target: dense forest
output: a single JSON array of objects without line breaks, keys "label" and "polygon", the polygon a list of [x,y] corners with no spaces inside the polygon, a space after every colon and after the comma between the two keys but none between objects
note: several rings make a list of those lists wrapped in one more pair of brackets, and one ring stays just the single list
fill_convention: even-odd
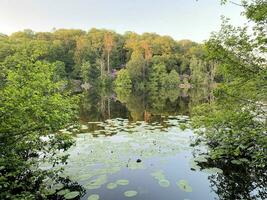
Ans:
[{"label": "dense forest", "polygon": [[176,41],[170,37],[166,36],[162,36],[152,33],[146,33],[139,35],[133,32],[126,32],[123,36],[112,31],[99,29],[92,29],[87,32],[82,30],[64,29],[59,29],[52,32],[38,32],[36,33],[31,30],[26,30],[14,33],[9,36],[1,35],[1,62],[5,62],[6,57],[14,56],[19,53],[34,57],[34,59],[43,61],[55,65],[57,78],[64,80],[78,80],[96,87],[109,86],[116,77],[115,86],[140,90],[146,87],[176,87],[180,84],[185,84],[184,87],[188,87],[188,83],[201,84],[206,84],[214,79],[213,65],[205,60],[205,50],[203,45],[188,40]]},{"label": "dense forest", "polygon": [[[74,143],[73,136],[65,132],[58,131],[70,126],[79,129],[78,118],[79,106],[89,107],[86,103],[80,103],[81,95],[90,96],[87,92],[90,88],[96,90],[116,90],[117,99],[128,105],[133,114],[133,119],[139,120],[144,99],[134,94],[150,94],[148,101],[153,104],[149,109],[162,114],[167,109],[176,105],[174,100],[179,97],[171,91],[180,89],[193,91],[205,89],[205,97],[201,95],[198,101],[190,103],[190,115],[192,122],[187,127],[194,129],[198,136],[193,145],[205,144],[207,148],[205,161],[200,164],[201,168],[209,167],[226,169],[227,172],[218,176],[219,184],[215,183],[217,192],[221,194],[220,199],[267,199],[266,184],[267,150],[266,119],[267,95],[266,43],[267,6],[264,0],[255,0],[251,1],[241,1],[240,5],[249,24],[242,27],[235,27],[230,24],[228,19],[224,18],[220,31],[212,34],[206,42],[201,44],[188,40],[177,41],[170,37],[151,33],[138,34],[133,32],[122,34],[109,30],[94,28],[88,31],[73,29],[56,29],[50,32],[35,32],[31,30],[18,31],[10,35],[0,34],[0,199],[65,199],[77,199],[85,193],[84,188],[67,177],[59,176],[68,160],[68,155],[64,154]],[[237,171],[240,171],[247,176],[242,185],[233,186]],[[167,98],[171,103],[162,108]],[[226,188],[233,193],[222,192]],[[63,187],[66,193],[59,193]],[[49,168],[44,164],[50,163]],[[242,191],[245,186],[247,191]]]}]

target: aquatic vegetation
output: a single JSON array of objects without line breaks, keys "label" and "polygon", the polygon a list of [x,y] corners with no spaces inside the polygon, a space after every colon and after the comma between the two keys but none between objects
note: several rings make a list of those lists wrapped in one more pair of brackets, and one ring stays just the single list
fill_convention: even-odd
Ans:
[{"label": "aquatic vegetation", "polygon": [[73,199],[80,195],[80,193],[76,191],[71,191],[73,192],[66,193],[64,196],[65,199]]},{"label": "aquatic vegetation", "polygon": [[113,189],[117,188],[117,184],[115,183],[108,183],[107,186],[108,189]]},{"label": "aquatic vegetation", "polygon": [[63,189],[65,190],[61,190],[57,192],[57,194],[63,196],[68,193],[70,193],[70,190],[68,189]]},{"label": "aquatic vegetation", "polygon": [[158,180],[160,181],[158,182],[161,187],[169,187],[170,186],[170,182],[169,181],[165,179],[160,179],[162,180]]},{"label": "aquatic vegetation", "polygon": [[121,180],[117,180],[116,183],[118,185],[123,185],[121,186],[128,185],[129,184],[129,180],[123,179],[119,179]]},{"label": "aquatic vegetation", "polygon": [[54,185],[53,188],[53,189],[58,190],[62,189],[63,187],[64,189],[64,185],[62,183],[58,183]]},{"label": "aquatic vegetation", "polygon": [[223,173],[223,170],[218,168],[206,168],[201,171],[203,172],[212,174],[219,173]]},{"label": "aquatic vegetation", "polygon": [[168,187],[170,186],[170,182],[166,179],[163,171],[162,170],[158,170],[156,171],[152,173],[151,172],[151,176],[155,179],[158,180],[158,184],[162,187]]},{"label": "aquatic vegetation", "polygon": [[95,179],[90,181],[89,183],[84,186],[86,189],[95,189],[99,188],[104,184],[107,182],[107,175],[100,175],[99,177]]},{"label": "aquatic vegetation", "polygon": [[177,182],[177,186],[182,190],[186,192],[192,192],[193,191],[191,186],[189,185],[188,181],[185,180],[181,180]]},{"label": "aquatic vegetation", "polygon": [[87,200],[99,200],[100,196],[99,198],[99,195],[95,194],[93,194],[89,196]]},{"label": "aquatic vegetation", "polygon": [[133,197],[137,195],[139,193],[137,191],[132,190],[124,192],[124,195],[127,197]]}]

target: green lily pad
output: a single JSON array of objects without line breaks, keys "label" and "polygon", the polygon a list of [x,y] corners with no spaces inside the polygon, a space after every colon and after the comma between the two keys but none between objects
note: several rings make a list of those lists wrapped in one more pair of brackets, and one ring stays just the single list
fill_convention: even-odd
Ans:
[{"label": "green lily pad", "polygon": [[124,195],[127,197],[133,197],[137,195],[139,193],[137,191],[132,190],[124,192]]},{"label": "green lily pad", "polygon": [[170,182],[169,181],[165,179],[160,179],[162,180],[158,180],[160,181],[158,182],[161,187],[169,187],[170,186]]},{"label": "green lily pad", "polygon": [[87,200],[99,200],[100,196],[99,198],[99,195],[95,194],[93,194],[89,196]]},{"label": "green lily pad", "polygon": [[162,170],[158,170],[158,171],[151,173],[151,176],[158,180],[160,180],[165,179],[165,175],[164,175]]},{"label": "green lily pad", "polygon": [[237,165],[243,164],[242,163],[242,162],[238,160],[232,160],[231,163]]},{"label": "green lily pad", "polygon": [[117,184],[115,183],[111,183],[107,184],[107,186],[108,189],[113,189],[117,188]]},{"label": "green lily pad", "polygon": [[218,168],[209,168],[201,170],[206,173],[212,174],[219,173],[223,173],[223,170],[222,170]]},{"label": "green lily pad", "polygon": [[64,195],[64,198],[67,199],[73,199],[80,195],[80,193],[76,191],[71,191],[73,192],[70,192]]},{"label": "green lily pad", "polygon": [[98,189],[102,186],[100,185],[89,185],[91,184],[85,186],[85,188],[89,190]]},{"label": "green lily pad", "polygon": [[52,195],[56,193],[56,190],[54,189],[47,189],[47,191],[46,189],[44,193],[47,195]]},{"label": "green lily pad", "polygon": [[107,176],[105,175],[100,175],[99,177],[95,179],[90,181],[88,184],[84,186],[86,189],[97,189],[101,187],[101,185],[105,184],[107,181]]},{"label": "green lily pad", "polygon": [[179,180],[181,181],[177,182],[177,186],[182,190],[186,192],[192,192],[192,188],[186,180]]},{"label": "green lily pad", "polygon": [[207,161],[207,156],[203,155],[201,155],[199,156],[195,158],[194,157],[194,161],[201,162],[207,162],[208,160]]},{"label": "green lily pad", "polygon": [[65,190],[61,190],[57,192],[57,194],[62,196],[70,192],[70,190],[68,189],[63,189]]},{"label": "green lily pad", "polygon": [[62,189],[64,186],[62,183],[57,183],[59,184],[55,184],[53,187],[53,189],[58,190]]},{"label": "green lily pad", "polygon": [[125,179],[119,179],[121,180],[117,180],[116,183],[119,185],[128,185],[129,183],[129,181]]},{"label": "green lily pad", "polygon": [[190,160],[189,164],[191,169],[196,170],[200,170],[201,169],[199,165],[194,161],[196,160]]}]

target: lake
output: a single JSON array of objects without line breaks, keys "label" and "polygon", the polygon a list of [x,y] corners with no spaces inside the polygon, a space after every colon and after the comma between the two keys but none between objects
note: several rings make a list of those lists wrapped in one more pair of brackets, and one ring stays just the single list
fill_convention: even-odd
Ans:
[{"label": "lake", "polygon": [[[83,96],[80,113],[80,120],[81,126],[78,132],[75,126],[63,131],[75,132],[76,145],[68,151],[70,155],[64,174],[84,188],[83,200],[124,200],[128,199],[139,200],[185,200],[244,199],[252,197],[257,197],[258,193],[266,192],[265,183],[266,178],[253,173],[254,179],[249,176],[253,175],[247,170],[229,168],[223,164],[217,164],[210,161],[206,155],[207,148],[204,144],[192,145],[197,138],[191,127],[190,117],[191,107],[196,104],[208,100],[206,91],[184,91],[176,90],[167,92],[159,91],[155,93],[135,94],[123,94],[112,92],[102,92],[90,91]],[[253,188],[248,186],[254,185],[258,185]]]}]

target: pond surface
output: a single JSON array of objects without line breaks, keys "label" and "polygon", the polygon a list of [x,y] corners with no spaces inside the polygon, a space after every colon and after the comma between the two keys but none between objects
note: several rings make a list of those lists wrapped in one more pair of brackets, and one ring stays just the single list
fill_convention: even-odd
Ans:
[{"label": "pond surface", "polygon": [[[193,131],[190,127],[190,105],[194,102],[189,95],[180,94],[172,93],[173,97],[161,95],[157,98],[145,95],[135,95],[131,94],[122,98],[116,93],[104,94],[87,93],[81,106],[81,127],[76,136],[76,145],[69,150],[70,157],[64,173],[72,180],[77,182],[86,189],[83,200],[124,200],[128,199],[139,200],[181,200],[238,199],[234,195],[234,188],[230,188],[225,192],[221,187],[226,187],[223,180],[228,180],[221,168],[212,166],[200,167],[202,163],[208,161],[204,153],[208,150],[202,145],[194,146],[190,145],[195,138]],[[241,180],[241,192],[249,193],[255,190],[246,189]],[[232,180],[230,177],[230,182],[239,180],[239,175]],[[64,131],[78,131],[74,129]],[[200,96],[200,102],[204,97]]]}]

